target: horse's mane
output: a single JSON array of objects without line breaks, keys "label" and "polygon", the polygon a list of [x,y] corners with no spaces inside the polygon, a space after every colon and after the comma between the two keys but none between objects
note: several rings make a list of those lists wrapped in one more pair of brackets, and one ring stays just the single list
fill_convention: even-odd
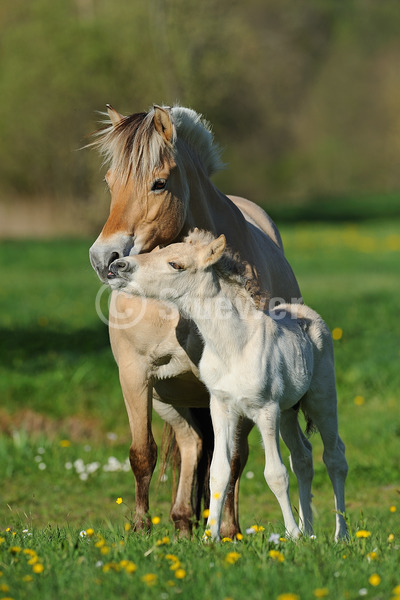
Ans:
[{"label": "horse's mane", "polygon": [[201,115],[190,109],[178,106],[172,108],[164,108],[170,112],[174,128],[172,140],[169,144],[156,130],[153,124],[154,108],[146,112],[136,113],[122,118],[120,122],[114,127],[109,119],[104,120],[105,127],[94,133],[94,140],[89,146],[98,148],[104,159],[104,163],[110,164],[122,180],[126,182],[130,174],[134,172],[136,177],[142,180],[147,175],[167,162],[175,160],[178,142],[183,141],[195,151],[209,176],[223,166],[220,157],[220,151],[214,140],[210,125]]},{"label": "horse's mane", "polygon": [[[233,285],[243,292],[254,304],[258,308],[265,310],[270,298],[269,294],[261,289],[259,281],[253,270],[247,262],[242,260],[239,254],[227,246],[224,251],[221,258],[212,266],[217,276],[228,285]],[[184,242],[192,244],[197,244],[206,246],[216,239],[214,235],[208,231],[200,230],[196,228],[185,237]]]}]

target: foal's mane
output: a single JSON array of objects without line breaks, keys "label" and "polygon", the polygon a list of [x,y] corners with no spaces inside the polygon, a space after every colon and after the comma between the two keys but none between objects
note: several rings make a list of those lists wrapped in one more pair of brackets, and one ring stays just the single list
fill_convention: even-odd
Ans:
[{"label": "foal's mane", "polygon": [[209,176],[223,166],[220,157],[220,150],[214,140],[210,125],[201,115],[190,109],[178,106],[170,108],[163,108],[170,113],[173,124],[173,137],[169,144],[156,130],[153,123],[154,115],[154,107],[147,112],[137,113],[124,117],[114,126],[108,118],[104,121],[105,127],[94,133],[94,140],[89,146],[98,148],[104,159],[125,183],[133,171],[136,177],[143,181],[146,175],[161,167],[166,163],[176,161],[180,140],[194,150]]},{"label": "foal's mane", "polygon": [[[248,263],[242,260],[239,254],[227,246],[224,251],[221,257],[212,267],[218,278],[228,285],[236,287],[236,291],[245,296],[247,299],[252,301],[257,308],[264,310],[267,306],[268,302],[270,298],[269,294],[261,289],[258,279]],[[208,231],[200,230],[196,228],[185,237],[184,242],[192,244],[206,246],[216,239],[214,235]]]}]

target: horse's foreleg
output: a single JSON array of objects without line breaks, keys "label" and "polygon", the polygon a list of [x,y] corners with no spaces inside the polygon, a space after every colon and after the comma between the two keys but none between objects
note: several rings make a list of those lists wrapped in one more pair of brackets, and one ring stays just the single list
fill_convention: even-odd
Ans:
[{"label": "horse's foreleg", "polygon": [[237,415],[227,410],[223,404],[212,397],[210,401],[210,407],[214,433],[214,451],[210,469],[210,506],[207,527],[210,531],[212,540],[220,540],[220,535],[221,521],[222,511],[230,479],[231,467],[231,461],[233,453],[237,428],[238,419]]},{"label": "horse's foreleg", "polygon": [[247,462],[249,451],[248,440],[248,436],[253,426],[252,421],[242,418],[239,422],[234,453],[231,462],[231,476],[225,503],[223,515],[223,520],[221,526],[221,536],[233,538],[240,532],[239,515],[239,493],[240,477]]},{"label": "horse's foreleg", "polygon": [[149,490],[151,478],[157,461],[157,447],[151,430],[152,392],[152,387],[148,380],[130,366],[119,365],[120,380],[129,420],[132,441],[129,454],[130,462],[135,479],[135,512],[134,525],[136,530],[150,530],[151,522],[149,514]]},{"label": "horse's foreleg", "polygon": [[275,495],[278,501],[282,511],[286,532],[291,537],[296,538],[300,535],[300,531],[295,521],[291,507],[289,496],[289,476],[281,458],[279,444],[279,430],[280,408],[278,403],[273,402],[269,402],[264,408],[259,411],[256,419],[256,423],[260,431],[263,440],[265,453],[265,466],[264,475],[267,483],[271,490]]},{"label": "horse's foreleg", "polygon": [[202,443],[200,435],[196,431],[191,415],[190,410],[186,408],[175,408],[158,400],[153,397],[153,405],[156,411],[164,421],[165,421],[173,428],[177,445],[179,449],[181,460],[178,489],[176,495],[170,514],[179,535],[184,536],[190,535],[191,531],[194,512],[192,501],[192,495],[196,471],[202,451]]}]

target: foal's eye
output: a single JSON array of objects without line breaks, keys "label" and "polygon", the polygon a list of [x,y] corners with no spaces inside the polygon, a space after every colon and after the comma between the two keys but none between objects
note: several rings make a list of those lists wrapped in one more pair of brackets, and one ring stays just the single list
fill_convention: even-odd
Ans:
[{"label": "foal's eye", "polygon": [[181,265],[175,262],[170,262],[168,263],[173,269],[181,271],[184,270],[184,267]]},{"label": "foal's eye", "polygon": [[152,186],[152,191],[159,191],[164,189],[168,180],[161,178],[156,180],[155,180]]}]

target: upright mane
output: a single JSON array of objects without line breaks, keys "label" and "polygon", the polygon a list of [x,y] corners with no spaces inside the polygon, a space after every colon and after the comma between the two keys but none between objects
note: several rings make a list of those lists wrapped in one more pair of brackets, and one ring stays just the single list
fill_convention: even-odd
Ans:
[{"label": "upright mane", "polygon": [[154,107],[147,112],[137,113],[124,117],[114,126],[108,118],[104,121],[105,127],[94,133],[94,140],[89,146],[98,148],[104,159],[104,163],[109,164],[122,180],[126,182],[130,174],[134,172],[136,177],[143,180],[146,175],[161,167],[166,161],[171,162],[176,159],[180,140],[194,150],[209,176],[223,167],[220,157],[220,150],[214,140],[210,125],[201,115],[190,109],[178,106],[172,108],[163,108],[169,111],[173,125],[173,136],[170,144],[157,132],[153,124]]},{"label": "upright mane", "polygon": [[[234,285],[258,307],[263,310],[266,308],[270,298],[269,294],[261,289],[259,281],[256,275],[247,262],[242,260],[239,254],[234,252],[228,245],[221,257],[213,266],[214,271],[221,280],[229,285]],[[185,237],[184,242],[197,245],[197,244],[206,246],[215,240],[215,236],[209,231],[200,230],[196,228]]]}]

